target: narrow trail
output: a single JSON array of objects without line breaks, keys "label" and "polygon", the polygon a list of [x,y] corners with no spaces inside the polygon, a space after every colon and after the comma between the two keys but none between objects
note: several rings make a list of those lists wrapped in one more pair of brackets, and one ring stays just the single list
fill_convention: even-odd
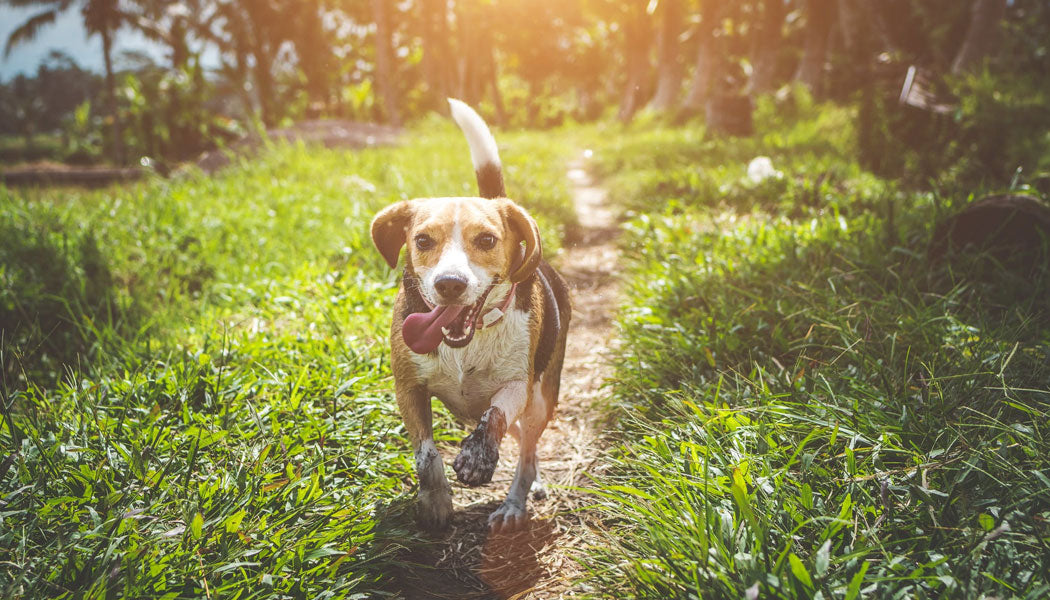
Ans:
[{"label": "narrow trail", "polygon": [[[597,538],[586,514],[578,510],[589,502],[585,495],[573,487],[587,486],[586,472],[594,473],[599,451],[598,414],[594,405],[610,372],[605,355],[615,337],[613,320],[619,301],[618,260],[616,216],[605,203],[605,192],[591,181],[582,158],[571,162],[568,173],[580,227],[571,233],[562,253],[552,261],[572,288],[573,314],[569,332],[558,411],[539,441],[539,472],[549,491],[545,500],[529,499],[531,518],[527,529],[510,535],[489,535],[486,516],[500,504],[510,484],[517,461],[516,443],[510,436],[502,443],[499,467],[490,485],[472,489],[453,483],[454,516],[449,532],[438,543],[413,551],[406,559],[415,565],[401,572],[399,590],[408,600],[439,599],[455,600],[564,598],[576,596],[573,589],[584,573],[572,557]],[[452,445],[441,449],[448,465],[457,450]]]}]

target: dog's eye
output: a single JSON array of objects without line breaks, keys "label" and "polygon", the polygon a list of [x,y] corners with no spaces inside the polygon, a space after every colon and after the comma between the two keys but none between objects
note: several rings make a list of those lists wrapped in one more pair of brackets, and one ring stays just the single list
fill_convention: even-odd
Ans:
[{"label": "dog's eye", "polygon": [[434,246],[434,240],[429,236],[425,234],[419,234],[415,236],[414,241],[417,248],[421,251],[426,251],[430,249]]},{"label": "dog's eye", "polygon": [[475,238],[474,242],[477,247],[483,250],[490,250],[495,247],[497,240],[493,234],[484,233]]}]

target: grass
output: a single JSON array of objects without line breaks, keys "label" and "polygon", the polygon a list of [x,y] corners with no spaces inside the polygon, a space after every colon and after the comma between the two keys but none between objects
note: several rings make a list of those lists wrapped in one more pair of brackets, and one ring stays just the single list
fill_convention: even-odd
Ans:
[{"label": "grass", "polygon": [[[576,143],[589,140],[612,200],[625,210],[626,299],[618,322],[623,343],[610,389],[611,447],[594,499],[609,542],[588,555],[591,582],[603,597],[1037,598],[1049,595],[1050,549],[1050,276],[1044,267],[1016,274],[979,255],[932,263],[924,252],[934,223],[977,193],[940,178],[936,191],[920,192],[874,176],[857,166],[852,112],[797,95],[758,106],[755,137],[718,141],[697,124],[671,129],[654,123],[501,135],[509,190],[538,216],[550,254],[575,224],[563,171]],[[279,145],[212,178],[196,176],[92,192],[0,190],[0,595],[6,598],[69,597],[381,597],[406,548],[421,543],[412,520],[412,464],[392,398],[385,333],[397,281],[368,240],[367,224],[377,208],[406,197],[474,194],[474,181],[462,136],[447,123],[428,122],[409,133],[404,147],[348,153]],[[746,176],[747,162],[768,155],[783,175],[755,183]],[[447,442],[463,435],[441,411],[437,436]]]},{"label": "grass", "polygon": [[[598,482],[597,506],[608,527],[608,547],[593,549],[588,565],[603,596],[642,598],[942,598],[967,597],[1038,598],[1050,594],[1050,376],[1050,275],[1045,267],[1018,276],[988,267],[988,257],[977,256],[932,264],[924,252],[934,221],[966,200],[966,196],[912,192],[865,174],[854,164],[848,112],[832,107],[802,107],[790,127],[770,121],[771,103],[759,109],[762,136],[740,140],[711,140],[701,128],[626,130],[595,150],[615,199],[626,209],[627,301],[619,321],[623,340],[609,405],[619,422],[612,432],[611,471]],[[769,155],[785,177],[756,184],[745,178],[747,161],[759,154]]]},{"label": "grass", "polygon": [[[378,207],[417,195],[473,195],[475,186],[466,145],[458,131],[444,123],[426,123],[405,137],[405,146],[351,153],[279,145],[212,178],[198,176],[91,192],[60,190],[18,192],[0,189],[0,323],[3,403],[0,407],[0,595],[6,598],[360,597],[381,594],[401,549],[417,540],[409,509],[415,477],[392,397],[386,335],[397,280],[371,246],[367,226]],[[509,190],[542,221],[548,250],[554,253],[572,214],[562,174],[563,151],[541,135],[502,134]],[[439,436],[462,437],[442,415]]]}]

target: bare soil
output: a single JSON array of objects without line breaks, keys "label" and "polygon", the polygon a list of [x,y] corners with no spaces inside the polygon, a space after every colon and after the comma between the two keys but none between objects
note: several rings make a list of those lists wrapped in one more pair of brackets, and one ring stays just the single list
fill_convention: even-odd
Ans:
[{"label": "bare soil", "polygon": [[99,166],[89,166],[69,165],[45,161],[0,169],[0,183],[9,187],[22,186],[61,186],[102,187],[113,183],[134,181],[142,178],[147,174],[146,170],[134,167],[118,168]]},{"label": "bare soil", "polygon": [[[500,505],[511,483],[517,460],[516,442],[508,435],[501,448],[500,464],[490,485],[472,489],[453,483],[454,516],[449,531],[439,541],[411,550],[397,582],[399,592],[410,600],[435,599],[452,600],[570,598],[581,593],[582,569],[574,558],[589,544],[598,540],[597,526],[582,509],[591,501],[583,489],[590,485],[586,473],[594,474],[598,468],[600,419],[595,404],[603,395],[603,384],[609,374],[607,355],[616,337],[613,320],[619,301],[617,227],[615,214],[606,204],[604,191],[592,183],[580,159],[571,164],[567,175],[572,182],[579,227],[570,237],[574,240],[552,261],[572,287],[573,306],[558,410],[539,442],[539,471],[547,487],[547,498],[528,502],[531,516],[528,528],[509,535],[489,534],[486,517]],[[441,448],[447,465],[457,449],[452,446]]]}]

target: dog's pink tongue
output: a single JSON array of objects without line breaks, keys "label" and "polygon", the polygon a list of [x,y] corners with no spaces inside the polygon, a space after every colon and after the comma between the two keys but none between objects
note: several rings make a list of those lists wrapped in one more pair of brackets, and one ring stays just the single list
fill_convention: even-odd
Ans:
[{"label": "dog's pink tongue", "polygon": [[413,313],[404,320],[402,327],[402,335],[407,346],[414,352],[420,354],[427,354],[435,350],[440,344],[444,336],[442,328],[451,323],[467,306],[438,306],[428,313]]}]

